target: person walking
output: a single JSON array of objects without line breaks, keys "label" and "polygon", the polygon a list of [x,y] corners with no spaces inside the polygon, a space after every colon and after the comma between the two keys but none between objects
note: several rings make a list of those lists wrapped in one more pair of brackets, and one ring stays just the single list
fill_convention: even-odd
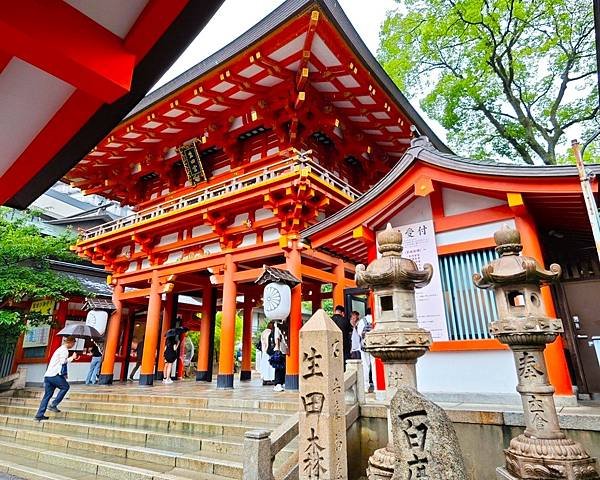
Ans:
[{"label": "person walking", "polygon": [[85,380],[85,385],[95,384],[97,383],[97,379],[100,369],[102,358],[102,352],[98,344],[92,339],[91,356],[91,360],[89,370]]},{"label": "person walking", "polygon": [[[61,402],[68,391],[70,386],[66,379],[67,375],[67,364],[79,358],[76,352],[69,356],[69,350],[73,348],[75,344],[75,338],[71,336],[65,338],[62,344],[54,353],[51,358],[44,376],[44,395],[34,419],[38,421],[46,420],[50,417],[44,416],[47,409],[53,412],[60,413],[58,406]],[[50,407],[48,405],[56,389],[60,390]]]},{"label": "person walking", "polygon": [[129,378],[132,382],[134,380],[134,376],[140,367],[142,362],[143,350],[144,344],[144,340],[142,337],[142,339],[138,341],[134,350],[135,350],[136,358],[136,363],[134,367],[129,376]]},{"label": "person walking", "polygon": [[342,332],[343,346],[344,369],[345,371],[345,361],[350,358],[350,348],[352,328],[349,320],[345,315],[345,310],[343,306],[337,305],[334,310],[334,315],[331,317],[334,322]]},{"label": "person walking", "polygon": [[365,335],[374,328],[373,319],[371,313],[371,308],[367,307],[365,315],[359,322],[357,328],[358,333],[361,339],[361,358],[363,367],[365,388],[365,392],[372,392],[376,383],[376,378],[375,357],[364,349],[365,343]]},{"label": "person walking", "polygon": [[353,311],[350,318],[350,322],[352,329],[351,338],[350,359],[361,360],[361,337],[358,331],[358,326],[360,315],[358,311]]},{"label": "person walking", "polygon": [[274,322],[270,321],[264,330],[261,335],[261,356],[260,373],[263,381],[263,385],[274,385],[275,370],[270,363],[270,358],[273,354],[275,345],[274,328]]},{"label": "person walking", "polygon": [[[275,388],[274,386],[274,391],[279,392],[283,392],[285,389],[285,380],[286,360],[288,353],[288,347],[286,337],[284,332],[280,327],[278,323],[275,323],[274,327],[275,331],[274,335],[275,339],[275,345],[274,349],[275,351],[271,359],[271,363],[275,369],[274,378]],[[276,361],[272,360],[276,359]]]},{"label": "person walking", "polygon": [[171,373],[173,363],[178,359],[178,355],[179,339],[177,336],[171,336],[166,338],[165,345],[164,355],[165,363],[163,373],[163,378],[162,382],[165,384],[172,384]]}]

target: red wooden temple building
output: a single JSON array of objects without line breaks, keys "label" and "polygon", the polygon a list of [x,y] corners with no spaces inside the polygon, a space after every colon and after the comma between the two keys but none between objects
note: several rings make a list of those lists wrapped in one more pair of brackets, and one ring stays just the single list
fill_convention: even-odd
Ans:
[{"label": "red wooden temple building", "polygon": [[[299,242],[299,232],[346,207],[386,175],[410,145],[413,130],[428,135],[438,149],[447,151],[374,59],[339,6],[332,0],[289,0],[234,42],[146,97],[133,111],[69,172],[65,179],[72,185],[135,208],[135,215],[83,232],[75,248],[78,254],[107,269],[116,310],[109,322],[100,382],[109,384],[117,373],[115,359],[132,316],[123,312],[147,312],[140,384],[152,385],[165,331],[177,316],[179,294],[201,297],[201,335],[198,364],[198,380],[212,380],[212,334],[218,300],[222,316],[217,386],[225,389],[234,386],[234,325],[237,308],[244,309],[242,379],[250,379],[251,325],[252,306],[261,293],[254,284],[264,264],[286,268],[303,282],[293,289],[286,387],[298,388],[298,332],[302,321],[301,302],[312,301],[314,309],[320,307],[322,284],[332,284],[334,304],[344,304],[344,289],[354,286],[354,263],[326,250],[303,249]],[[355,251],[347,251],[347,258],[354,258]]]},{"label": "red wooden temple building", "polygon": [[[562,318],[566,334],[547,347],[545,353],[550,380],[559,396],[573,396],[572,384],[578,386],[578,393],[593,396],[600,394],[600,324],[597,314],[599,308],[600,266],[576,166],[531,166],[474,161],[440,151],[425,137],[416,138],[397,164],[377,185],[355,202],[301,233],[301,244],[312,251],[324,251],[353,263],[367,263],[376,253],[375,235],[389,223],[404,234],[404,255],[420,263],[429,262],[435,267],[431,284],[417,294],[417,318],[433,332],[434,342],[430,351],[419,362],[417,370],[420,390],[428,392],[452,394],[454,399],[503,401],[516,387],[512,353],[489,334],[488,325],[498,317],[493,296],[473,286],[472,275],[495,256],[493,233],[506,225],[517,228],[521,234],[524,254],[535,258],[542,264],[559,263],[563,270],[561,282],[555,287],[542,287],[542,301],[549,315]],[[600,173],[600,165],[588,165],[588,171],[593,178]],[[598,181],[594,178],[591,189],[598,200]]]}]

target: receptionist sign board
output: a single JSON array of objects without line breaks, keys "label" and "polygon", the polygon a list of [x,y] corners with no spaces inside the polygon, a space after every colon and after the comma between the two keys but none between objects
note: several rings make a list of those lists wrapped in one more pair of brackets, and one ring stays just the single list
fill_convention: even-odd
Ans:
[{"label": "receptionist sign board", "polygon": [[417,264],[418,268],[422,269],[424,264],[428,263],[432,265],[434,272],[430,283],[423,288],[415,289],[416,295],[416,309],[418,322],[421,327],[430,331],[434,341],[444,341],[449,339],[446,319],[443,293],[435,237],[434,225],[432,220],[425,221],[396,227],[403,234],[403,257],[411,259]]}]

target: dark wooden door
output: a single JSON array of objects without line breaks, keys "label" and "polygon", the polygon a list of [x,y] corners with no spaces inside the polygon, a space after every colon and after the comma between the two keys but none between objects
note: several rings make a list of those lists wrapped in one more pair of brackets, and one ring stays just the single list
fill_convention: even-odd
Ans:
[{"label": "dark wooden door", "polygon": [[588,392],[600,396],[600,280],[587,280],[562,283],[568,305],[569,318],[562,319],[565,322],[571,322],[573,335],[580,359],[579,363]]},{"label": "dark wooden door", "polygon": [[368,297],[369,291],[368,289],[354,288],[349,288],[344,290],[345,298],[345,305],[346,315],[350,318],[351,311],[359,311],[359,318],[364,317],[368,303]]}]

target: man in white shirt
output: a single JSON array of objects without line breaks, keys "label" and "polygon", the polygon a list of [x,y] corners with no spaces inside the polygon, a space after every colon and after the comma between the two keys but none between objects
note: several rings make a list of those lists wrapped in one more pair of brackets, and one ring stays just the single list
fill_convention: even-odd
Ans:
[{"label": "man in white shirt", "polygon": [[[51,358],[46,372],[44,376],[44,384],[45,392],[38,410],[36,414],[35,419],[39,421],[48,419],[49,417],[45,416],[46,409],[58,413],[61,411],[56,407],[63,399],[70,387],[66,379],[66,364],[78,359],[77,353],[73,353],[69,358],[69,349],[73,348],[75,344],[75,337],[68,337],[63,340],[63,344],[54,353]],[[54,401],[50,406],[47,405],[58,387],[59,392]]]},{"label": "man in white shirt", "polygon": [[359,311],[352,311],[350,319],[350,323],[352,328],[351,338],[350,359],[361,359],[361,337],[358,331],[358,327],[360,315]]},{"label": "man in white shirt", "polygon": [[367,307],[365,316],[358,322],[357,331],[361,338],[361,357],[363,368],[365,388],[365,391],[372,391],[369,380],[369,373],[370,371],[373,387],[376,385],[376,380],[375,357],[364,350],[364,340],[366,333],[373,329],[373,319],[371,313],[371,309]]}]

